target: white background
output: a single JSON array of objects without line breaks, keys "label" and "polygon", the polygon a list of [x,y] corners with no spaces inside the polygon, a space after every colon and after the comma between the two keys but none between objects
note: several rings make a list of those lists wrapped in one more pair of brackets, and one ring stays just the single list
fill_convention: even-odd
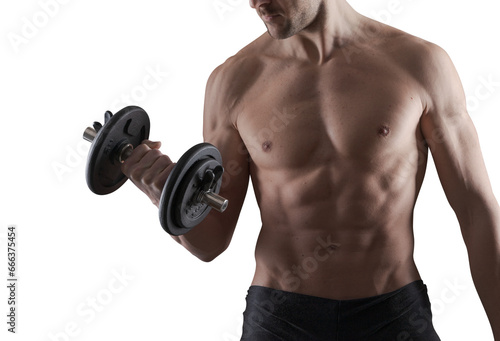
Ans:
[{"label": "white background", "polygon": [[[85,183],[86,144],[80,139],[84,128],[102,117],[105,110],[120,108],[128,104],[140,105],[149,113],[152,123],[151,138],[163,141],[162,150],[175,160],[192,145],[202,141],[201,129],[204,92],[207,79],[213,69],[265,31],[264,25],[244,0],[202,0],[180,1],[128,0],[48,1],[23,0],[0,3],[0,88],[1,92],[0,237],[1,259],[0,322],[2,339],[39,341],[58,340],[239,340],[246,293],[254,271],[253,250],[261,222],[251,188],[232,243],[227,251],[212,263],[198,261],[170,238],[159,225],[156,208],[130,183],[111,195],[101,197],[91,194]],[[485,159],[496,195],[500,195],[500,164],[498,160],[500,91],[499,4],[492,0],[460,1],[444,0],[351,0],[351,5],[361,13],[441,45],[451,56],[459,72],[469,101],[469,110],[479,133]],[[443,340],[492,340],[488,322],[471,280],[466,253],[455,216],[446,201],[431,160],[415,214],[416,260],[433,302],[435,327]],[[6,233],[10,223],[18,226],[18,334],[7,333],[7,286]],[[150,80],[148,91],[142,83],[156,69],[156,83]],[[480,79],[492,79],[496,85],[484,88]],[[117,272],[126,275],[122,282],[116,280]],[[98,306],[92,309],[88,302],[94,298]]]}]

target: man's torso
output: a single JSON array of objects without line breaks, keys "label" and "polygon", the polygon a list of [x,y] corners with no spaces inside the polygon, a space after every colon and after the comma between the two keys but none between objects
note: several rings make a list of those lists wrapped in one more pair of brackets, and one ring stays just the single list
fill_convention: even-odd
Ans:
[{"label": "man's torso", "polygon": [[340,47],[334,56],[322,65],[316,65],[304,59],[286,56],[287,52],[280,49],[281,42],[264,35],[239,53],[232,61],[242,71],[230,93],[233,123],[242,138],[250,158],[250,174],[261,213],[262,228],[256,247],[257,266],[253,284],[338,300],[373,296],[394,290],[420,278],[413,260],[413,209],[425,172],[427,149],[419,124],[424,108],[422,90],[409,65],[412,57],[404,45],[412,46],[414,38],[384,26],[376,26],[379,34],[368,40]]}]

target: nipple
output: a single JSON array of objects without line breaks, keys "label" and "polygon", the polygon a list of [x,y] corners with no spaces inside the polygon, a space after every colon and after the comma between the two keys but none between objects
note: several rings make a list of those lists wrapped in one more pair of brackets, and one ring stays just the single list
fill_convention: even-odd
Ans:
[{"label": "nipple", "polygon": [[265,152],[269,152],[271,150],[272,146],[272,142],[270,141],[266,141],[262,144],[262,148]]},{"label": "nipple", "polygon": [[378,130],[378,134],[383,137],[387,137],[390,133],[390,128],[386,125],[381,125]]}]

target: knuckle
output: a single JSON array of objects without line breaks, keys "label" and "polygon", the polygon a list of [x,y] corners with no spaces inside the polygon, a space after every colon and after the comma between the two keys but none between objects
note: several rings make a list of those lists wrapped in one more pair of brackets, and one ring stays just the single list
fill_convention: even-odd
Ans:
[{"label": "knuckle", "polygon": [[171,159],[166,155],[163,155],[163,159],[167,165],[173,164],[172,163]]},{"label": "knuckle", "polygon": [[129,178],[133,179],[136,182],[141,182],[143,177],[143,173],[141,169],[135,168],[136,169],[132,169],[129,173]]},{"label": "knuckle", "polygon": [[160,151],[157,149],[153,149],[150,152],[153,156],[158,157],[163,157],[164,154]]},{"label": "knuckle", "polygon": [[141,180],[143,184],[147,186],[151,186],[154,181],[154,175],[150,172],[147,173],[143,175],[142,180]]},{"label": "knuckle", "polygon": [[162,156],[159,156],[155,163],[156,163],[159,170],[160,171],[162,171],[164,169],[171,163],[168,157],[164,155],[160,155]]},{"label": "knuckle", "polygon": [[155,177],[153,185],[158,188],[163,188],[166,181],[166,177],[160,174],[159,175]]},{"label": "knuckle", "polygon": [[140,144],[133,150],[144,151],[150,150],[149,146],[147,144],[143,143]]},{"label": "knuckle", "polygon": [[159,152],[156,150],[148,150],[143,156],[141,160],[141,163],[153,163],[161,156],[161,152]]}]

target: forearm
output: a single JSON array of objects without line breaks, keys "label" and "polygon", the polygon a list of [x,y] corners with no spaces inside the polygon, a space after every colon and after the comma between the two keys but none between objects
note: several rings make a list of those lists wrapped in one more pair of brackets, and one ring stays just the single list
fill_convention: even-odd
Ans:
[{"label": "forearm", "polygon": [[497,205],[495,209],[476,213],[473,226],[466,226],[465,229],[469,234],[465,234],[469,257],[471,271],[475,286],[479,295],[491,325],[496,340],[500,340],[500,235],[500,216]]},{"label": "forearm", "polygon": [[498,260],[499,255],[497,255],[495,260],[490,257],[476,257],[470,260],[471,271],[475,286],[487,315],[495,337],[495,340],[500,340],[500,274],[499,276],[500,263]]},{"label": "forearm", "polygon": [[[211,261],[224,251],[228,246],[233,234],[246,191],[249,176],[242,178],[246,181],[232,179],[236,186],[232,186],[233,190],[221,190],[220,195],[230,200],[231,204],[222,214],[212,210],[206,218],[192,230],[182,236],[173,236],[173,239],[182,245],[195,256],[204,261]],[[168,177],[176,165],[168,157],[156,149],[162,144],[149,141],[145,144],[140,145],[122,166],[122,172],[143,192],[147,195],[154,205],[160,208],[162,194]]]},{"label": "forearm", "polygon": [[204,220],[185,235],[177,236],[172,236],[172,238],[180,244],[193,255],[205,262],[210,262],[223,252],[225,251],[229,244],[233,235],[234,227],[232,229],[224,228],[224,222],[221,214],[212,210]]},{"label": "forearm", "polygon": [[471,261],[471,270],[475,285],[480,298],[487,315],[496,340],[500,340],[500,277],[497,270],[500,268],[500,262],[489,259],[477,257],[474,261]]},{"label": "forearm", "polygon": [[[224,214],[212,210],[203,221],[187,233],[179,236],[171,235],[172,239],[181,245],[192,254],[201,260],[206,262],[210,262],[223,252],[228,246],[234,232],[226,230],[226,234],[224,235],[223,227],[226,222],[224,220]],[[159,208],[160,199],[158,199],[154,204]]]}]

